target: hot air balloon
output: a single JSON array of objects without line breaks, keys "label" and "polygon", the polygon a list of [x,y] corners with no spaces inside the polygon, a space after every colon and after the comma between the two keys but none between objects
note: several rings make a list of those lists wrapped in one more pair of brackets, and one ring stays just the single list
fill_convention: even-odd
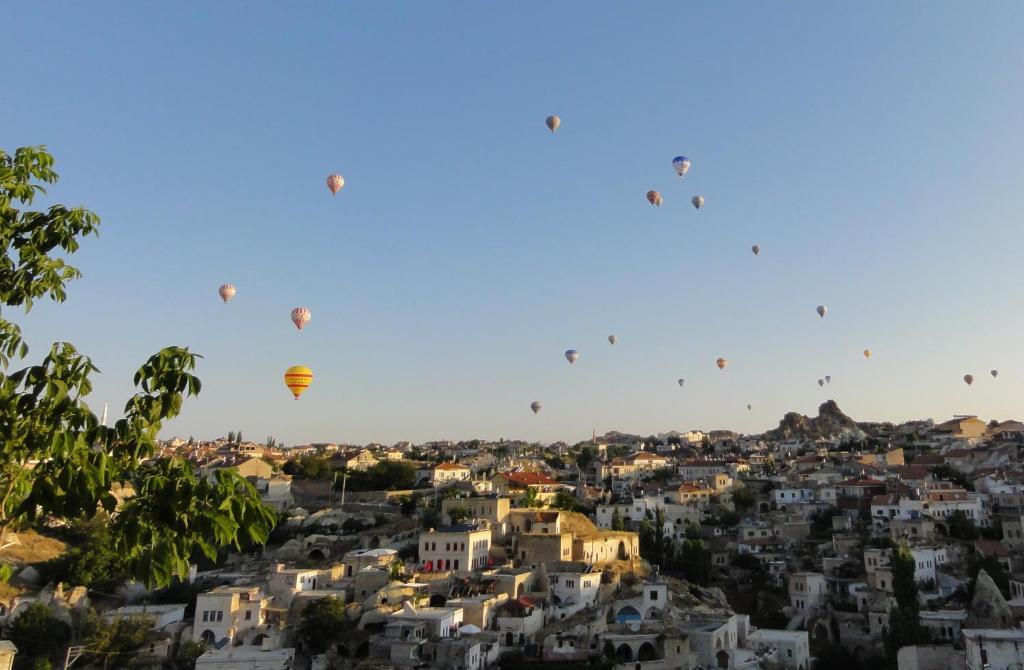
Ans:
[{"label": "hot air balloon", "polygon": [[285,371],[284,378],[286,386],[291,390],[296,401],[309,386],[313,379],[313,373],[308,367],[302,366],[292,366]]},{"label": "hot air balloon", "polygon": [[616,344],[617,340],[617,336],[613,334],[607,337],[609,343],[613,346]]},{"label": "hot air balloon", "polygon": [[542,404],[538,401],[534,401],[530,404],[530,408],[534,414],[538,414],[542,408]]},{"label": "hot air balloon", "polygon": [[825,378],[826,383],[829,383],[829,385],[831,381],[831,377],[830,375],[826,375]]},{"label": "hot air balloon", "polygon": [[552,133],[556,131],[560,125],[560,118],[556,115],[552,115],[546,118],[546,124],[549,129]]},{"label": "hot air balloon", "polygon": [[692,198],[691,201],[694,207],[699,210],[704,204],[705,200],[703,196],[697,195]]},{"label": "hot air balloon", "polygon": [[719,368],[719,369],[724,371],[725,368],[728,364],[728,360],[724,358],[719,358],[716,360],[716,364]]},{"label": "hot air balloon", "polygon": [[678,385],[681,387],[683,387],[685,383],[685,379],[680,378],[679,380],[678,378]]},{"label": "hot air balloon", "polygon": [[690,168],[691,162],[687,157],[680,155],[671,160],[673,167],[679,178],[683,178],[686,175]]},{"label": "hot air balloon", "polygon": [[817,379],[819,386],[823,387],[825,383],[825,380],[823,379]]},{"label": "hot air balloon", "polygon": [[236,293],[235,287],[231,284],[224,284],[219,287],[218,292],[224,303],[226,303],[234,297]]},{"label": "hot air balloon", "polygon": [[760,246],[758,244],[755,244],[751,247],[751,251],[756,255],[754,256],[759,255],[760,250]]},{"label": "hot air balloon", "polygon": [[647,192],[646,197],[648,201],[651,205],[660,207],[663,201],[661,194],[656,191],[652,190]]},{"label": "hot air balloon", "polygon": [[963,378],[964,382],[969,386],[973,383],[974,379],[973,375],[969,374],[967,374],[963,376]]},{"label": "hot air balloon", "polygon": [[341,175],[337,174],[332,174],[327,177],[326,182],[327,185],[333,196],[344,187],[345,181]]},{"label": "hot air balloon", "polygon": [[828,311],[827,307],[823,305],[819,305],[818,307],[817,305],[816,311],[818,314],[820,318],[824,318],[826,315]]},{"label": "hot air balloon", "polygon": [[311,313],[309,309],[304,307],[296,307],[291,312],[291,319],[297,328],[300,330],[308,323],[311,317]]},{"label": "hot air balloon", "polygon": [[578,358],[579,354],[577,350],[570,349],[565,352],[565,357],[570,364],[574,364]]},{"label": "hot air balloon", "polygon": [[752,410],[752,406],[751,404],[747,404],[747,408],[748,410]]},{"label": "hot air balloon", "polygon": [[870,359],[872,353],[870,349],[864,349],[863,354],[866,359]]},{"label": "hot air balloon", "polygon": [[990,373],[993,378],[996,378],[998,375],[998,370],[994,369],[990,370]]}]

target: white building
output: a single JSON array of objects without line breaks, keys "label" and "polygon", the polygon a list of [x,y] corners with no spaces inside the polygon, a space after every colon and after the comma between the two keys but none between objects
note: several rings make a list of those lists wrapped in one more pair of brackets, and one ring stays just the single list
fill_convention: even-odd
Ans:
[{"label": "white building", "polygon": [[196,670],[285,670],[292,667],[294,660],[295,648],[264,649],[260,646],[247,646],[233,647],[229,646],[222,649],[213,649],[205,653],[196,660],[195,666]]},{"label": "white building", "polygon": [[791,575],[789,579],[789,594],[791,603],[799,612],[805,612],[810,609],[821,607],[826,591],[826,587],[824,575],[819,573],[802,572]]},{"label": "white building", "polygon": [[777,651],[777,660],[787,668],[794,670],[810,670],[809,637],[807,631],[797,631],[766,629],[759,629],[748,634],[747,647],[755,650],[765,647],[774,647]]},{"label": "white building", "polygon": [[221,586],[196,596],[195,621],[193,627],[193,641],[214,644],[227,640],[232,643],[247,630],[258,628],[266,621],[265,611],[269,602],[258,586],[242,587]]},{"label": "white building", "polygon": [[436,530],[421,533],[419,541],[421,567],[426,571],[452,571],[465,574],[487,567],[492,532],[485,524],[462,524],[441,527]]},{"label": "white building", "polygon": [[1016,629],[964,629],[962,632],[966,646],[967,666],[968,670],[990,670],[1024,667],[1024,630]]},{"label": "white building", "polygon": [[388,615],[389,624],[399,622],[414,624],[421,623],[426,625],[425,631],[427,636],[445,638],[454,636],[463,619],[463,607],[431,607],[417,608],[407,602],[403,602],[402,609]]},{"label": "white building", "polygon": [[272,564],[268,585],[268,589],[272,594],[284,596],[289,599],[297,593],[317,589],[320,576],[320,571],[316,569],[286,568],[283,563]]},{"label": "white building", "polygon": [[557,563],[552,565],[549,574],[550,589],[552,596],[552,616],[560,620],[571,616],[588,606],[596,603],[600,586],[602,573],[586,563]]}]

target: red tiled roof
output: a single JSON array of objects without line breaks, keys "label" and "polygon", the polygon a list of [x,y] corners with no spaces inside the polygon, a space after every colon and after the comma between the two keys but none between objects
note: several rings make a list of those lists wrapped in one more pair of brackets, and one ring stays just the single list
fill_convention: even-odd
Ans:
[{"label": "red tiled roof", "polygon": [[986,555],[1003,556],[1009,556],[1010,552],[1008,548],[998,541],[982,539],[975,540],[975,546],[977,550]]},{"label": "red tiled roof", "polygon": [[526,486],[533,485],[555,485],[559,483],[544,474],[531,472],[513,472],[503,474],[508,482]]},{"label": "red tiled roof", "polygon": [[877,495],[872,497],[871,504],[874,505],[887,505],[896,503],[896,496],[889,494],[884,495]]}]

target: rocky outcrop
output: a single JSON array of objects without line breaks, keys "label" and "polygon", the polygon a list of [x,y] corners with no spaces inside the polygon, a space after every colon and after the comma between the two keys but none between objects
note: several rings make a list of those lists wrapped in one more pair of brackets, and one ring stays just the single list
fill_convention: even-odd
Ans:
[{"label": "rocky outcrop", "polygon": [[1005,599],[992,579],[983,568],[978,574],[976,581],[974,595],[969,609],[966,624],[966,628],[986,628],[990,629],[1007,628],[1012,628],[1014,624],[1014,617]]},{"label": "rocky outcrop", "polygon": [[812,441],[819,439],[829,439],[846,440],[863,438],[863,433],[852,419],[843,413],[834,400],[828,400],[820,405],[817,417],[812,418],[795,412],[790,412],[785,415],[776,429],[767,432],[765,436],[771,439],[781,441],[799,440]]}]

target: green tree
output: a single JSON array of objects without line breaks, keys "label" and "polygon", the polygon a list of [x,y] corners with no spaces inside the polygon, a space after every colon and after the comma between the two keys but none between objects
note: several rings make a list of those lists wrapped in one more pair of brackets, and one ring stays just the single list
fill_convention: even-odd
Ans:
[{"label": "green tree", "polygon": [[897,654],[901,647],[929,642],[929,637],[926,630],[920,625],[917,610],[904,610],[900,607],[894,607],[890,609],[888,626],[883,629],[883,640],[886,658],[886,666],[891,670],[898,670]]},{"label": "green tree", "polygon": [[752,490],[745,487],[733,489],[732,498],[733,503],[736,507],[744,510],[752,507],[756,501],[756,497]]},{"label": "green tree", "polygon": [[580,511],[582,507],[574,495],[566,491],[559,491],[556,495],[551,507],[562,510],[571,511]]},{"label": "green tree", "polygon": [[103,512],[90,520],[77,522],[71,526],[69,541],[70,548],[67,552],[43,565],[41,571],[47,581],[84,586],[91,590],[110,593],[130,577],[130,567],[126,559],[116,548],[109,526],[109,517]]},{"label": "green tree", "polygon": [[[213,555],[218,547],[265,541],[275,517],[260,504],[258,493],[247,481],[228,470],[214,482],[198,480],[187,461],[156,456],[156,437],[164,421],[179,415],[184,399],[199,393],[201,384],[192,373],[199,357],[184,347],[169,347],[152,356],[135,374],[136,393],[126,402],[124,417],[110,427],[103,426],[84,401],[92,389],[91,375],[98,369],[69,343],[55,343],[40,363],[16,370],[9,369],[13,357],[24,359],[29,353],[18,325],[8,320],[6,311],[0,319],[0,423],[3,427],[3,448],[0,452],[0,545],[12,527],[42,518],[60,522],[95,515],[100,507],[112,516],[111,530],[114,548],[126,558],[135,577],[150,585],[167,584],[174,572],[184,573],[193,550]],[[45,211],[22,210],[57,179],[52,156],[41,147],[22,147],[12,156],[0,150],[0,308],[24,308],[26,312],[41,298],[64,302],[67,284],[81,274],[63,260],[78,250],[80,238],[98,233],[99,218],[89,210],[53,205]],[[132,484],[139,495],[118,510],[111,489],[115,483]]]},{"label": "green tree", "polygon": [[301,478],[312,480],[320,480],[328,478],[331,472],[330,461],[325,457],[312,454],[307,454],[299,457],[291,459],[285,463],[282,469],[284,473]]},{"label": "green tree", "polygon": [[611,529],[617,531],[621,531],[625,530],[624,522],[618,506],[613,511],[611,522]]},{"label": "green tree", "polygon": [[911,616],[915,622],[919,608],[918,591],[915,576],[916,563],[906,541],[900,541],[890,557],[890,566],[892,573],[892,579],[893,593],[899,609]]},{"label": "green tree", "polygon": [[470,516],[470,511],[465,507],[458,506],[449,508],[449,517],[451,520],[452,524],[460,524]]},{"label": "green tree", "polygon": [[5,629],[4,636],[13,642],[18,649],[15,664],[15,668],[30,668],[34,659],[53,659],[64,652],[64,648],[70,638],[70,629],[66,624],[52,616],[47,606],[38,602],[32,604],[18,615]]},{"label": "green tree", "polygon": [[536,489],[532,487],[527,487],[527,489],[523,496],[521,503],[523,507],[542,507],[543,505],[542,501],[540,500]]},{"label": "green tree", "polygon": [[236,432],[235,438],[235,442],[236,444],[240,444],[243,442],[243,438],[241,430],[240,430]]},{"label": "green tree", "polygon": [[82,628],[82,641],[89,651],[88,656],[93,662],[103,667],[113,669],[127,667],[134,656],[134,652],[149,640],[152,623],[147,617],[141,616],[118,618],[108,623],[90,609],[85,618]]},{"label": "green tree", "polygon": [[235,435],[234,431],[229,431],[227,438],[227,442],[230,444],[234,444],[235,442]]},{"label": "green tree", "polygon": [[930,468],[930,472],[937,480],[947,480],[956,484],[966,490],[972,490],[973,488],[970,481],[962,471],[947,465],[939,465]]},{"label": "green tree", "polygon": [[348,621],[345,615],[345,606],[341,600],[333,597],[326,597],[312,601],[303,611],[298,633],[309,649],[310,653],[316,654],[323,653],[331,644],[339,639],[344,633],[352,628],[352,624]]},{"label": "green tree", "polygon": [[971,541],[975,540],[978,535],[978,530],[972,519],[971,519],[961,510],[955,510],[948,518],[948,524],[949,536],[955,539]]},{"label": "green tree", "polygon": [[576,459],[577,466],[582,470],[589,467],[596,457],[596,451],[594,447],[588,445],[583,447]]}]

